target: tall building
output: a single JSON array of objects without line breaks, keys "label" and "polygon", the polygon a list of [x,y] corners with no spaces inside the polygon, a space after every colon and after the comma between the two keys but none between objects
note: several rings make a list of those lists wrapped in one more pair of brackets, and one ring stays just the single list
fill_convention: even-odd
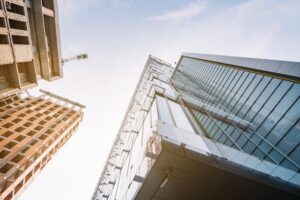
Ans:
[{"label": "tall building", "polygon": [[184,53],[175,68],[168,64],[150,55],[147,61],[123,121],[110,152],[92,198],[93,200],[106,199],[139,199],[143,200],[152,199],[170,199],[174,200],[193,199],[300,199],[300,69],[300,63],[294,62],[224,56]]},{"label": "tall building", "polygon": [[3,200],[15,199],[20,193],[44,167],[57,151],[70,137],[77,128],[83,117],[84,106],[71,100],[56,95],[46,91],[41,90],[42,95],[35,97],[30,95],[27,90],[37,85],[39,79],[43,79],[48,81],[52,81],[62,77],[62,62],[60,50],[60,44],[58,18],[57,4],[57,0],[0,0],[0,199]]},{"label": "tall building", "polygon": [[83,110],[84,106],[70,100],[66,99],[45,91],[41,91],[44,93],[40,96],[34,97],[25,93],[20,95],[13,95],[0,99],[0,188],[0,199],[8,200],[17,197],[20,193],[33,179],[51,159],[56,152],[72,135],[77,128],[83,117]]},{"label": "tall building", "polygon": [[33,87],[37,84],[37,80],[41,78],[50,81],[51,81],[63,76],[62,72],[60,46],[57,4],[56,0],[0,0],[0,85],[0,94],[4,92],[10,92],[21,89],[27,89]]}]

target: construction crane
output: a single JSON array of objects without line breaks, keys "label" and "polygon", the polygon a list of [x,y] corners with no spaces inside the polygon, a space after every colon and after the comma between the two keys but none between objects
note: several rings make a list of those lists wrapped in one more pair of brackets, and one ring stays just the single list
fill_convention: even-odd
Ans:
[{"label": "construction crane", "polygon": [[70,61],[77,60],[87,59],[88,57],[89,56],[85,53],[86,54],[81,54],[68,58],[66,58],[62,59],[62,64],[66,64],[65,63]]}]

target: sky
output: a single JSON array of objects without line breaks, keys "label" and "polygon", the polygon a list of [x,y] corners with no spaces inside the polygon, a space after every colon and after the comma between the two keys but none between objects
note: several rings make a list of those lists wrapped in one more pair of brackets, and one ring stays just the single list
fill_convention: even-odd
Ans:
[{"label": "sky", "polygon": [[64,58],[80,53],[88,53],[88,60],[69,62],[64,65],[64,78],[53,82],[40,81],[39,86],[33,92],[40,88],[45,89],[57,94],[79,102],[87,106],[84,119],[78,130],[20,196],[19,200],[81,200],[90,199],[124,115],[141,72],[150,54],[173,64],[178,61],[182,52],[204,53],[285,60],[300,61],[300,0],[183,0],[86,0],[82,1],[74,0],[58,0],[60,23],[62,54]]}]

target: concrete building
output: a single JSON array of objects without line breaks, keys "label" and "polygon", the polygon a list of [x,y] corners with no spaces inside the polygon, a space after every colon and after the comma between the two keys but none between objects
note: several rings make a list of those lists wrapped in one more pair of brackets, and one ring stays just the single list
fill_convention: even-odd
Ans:
[{"label": "concrete building", "polygon": [[300,63],[294,62],[236,57],[183,53],[175,69],[169,64],[152,56],[148,59],[120,128],[110,152],[98,183],[92,196],[92,200],[107,199],[139,199],[143,200],[152,199],[170,199],[174,200],[193,199],[300,199]]},{"label": "concrete building", "polygon": [[41,90],[42,95],[35,97],[30,95],[27,89],[36,86],[39,79],[44,79],[48,81],[53,81],[63,76],[62,71],[62,62],[60,50],[60,45],[57,4],[56,0],[0,0],[0,199],[6,200],[15,199],[20,193],[46,165],[56,152],[70,137],[77,128],[83,117],[83,112],[84,106],[68,99],[58,96],[46,91]]},{"label": "concrete building", "polygon": [[62,77],[62,65],[60,49],[60,43],[58,19],[57,6],[56,0],[0,0],[0,85],[0,94],[11,92],[18,90],[31,88],[37,84],[37,80],[41,78],[50,81]]},{"label": "concrete building", "polygon": [[72,135],[77,128],[83,117],[83,106],[77,103],[47,92],[43,92],[42,96],[34,97],[25,93],[21,95],[13,95],[0,99],[0,188],[0,199],[7,200],[16,198],[20,193],[33,179],[51,159],[56,152]]}]

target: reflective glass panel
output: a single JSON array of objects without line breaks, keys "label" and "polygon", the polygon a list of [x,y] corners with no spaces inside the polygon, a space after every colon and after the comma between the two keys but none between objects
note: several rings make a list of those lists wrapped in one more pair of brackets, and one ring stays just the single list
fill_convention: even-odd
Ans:
[{"label": "reflective glass panel", "polygon": [[175,122],[177,127],[188,131],[194,133],[194,129],[192,127],[180,105],[172,101],[168,100],[168,102],[170,106]]}]

